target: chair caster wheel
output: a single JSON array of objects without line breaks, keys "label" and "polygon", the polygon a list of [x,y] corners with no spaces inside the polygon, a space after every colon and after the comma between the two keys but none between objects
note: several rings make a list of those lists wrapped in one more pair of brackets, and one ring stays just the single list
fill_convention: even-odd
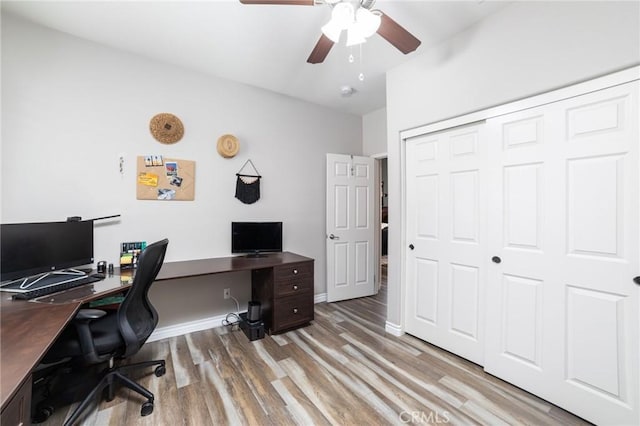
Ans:
[{"label": "chair caster wheel", "polygon": [[155,370],[155,374],[157,377],[161,377],[162,376],[166,373],[166,369],[165,366],[159,365]]},{"label": "chair caster wheel", "polygon": [[32,418],[32,423],[41,423],[45,421],[53,414],[54,410],[54,408],[50,406],[38,406]]},{"label": "chair caster wheel", "polygon": [[154,403],[149,401],[144,403],[143,402],[141,409],[141,416],[146,416],[152,413],[154,408]]}]

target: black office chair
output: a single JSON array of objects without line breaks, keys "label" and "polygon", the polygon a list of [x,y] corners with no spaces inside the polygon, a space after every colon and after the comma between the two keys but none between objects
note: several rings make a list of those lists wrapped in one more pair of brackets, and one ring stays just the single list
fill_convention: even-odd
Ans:
[{"label": "black office chair", "polygon": [[140,255],[133,283],[117,311],[110,313],[95,309],[81,309],[74,319],[75,327],[68,327],[46,355],[44,361],[49,362],[70,357],[81,362],[87,367],[109,361],[108,367],[102,374],[98,383],[84,399],[65,422],[65,426],[74,424],[85,409],[95,398],[96,394],[103,392],[109,401],[115,397],[115,385],[117,381],[147,398],[141,408],[141,416],[152,414],[154,403],[154,395],[148,390],[123,374],[127,371],[141,367],[156,366],[155,374],[158,378],[166,373],[165,360],[149,361],[115,367],[114,360],[127,358],[137,353],[156,327],[158,320],[158,314],[148,298],[148,291],[162,266],[168,243],[167,238],[148,246]]}]

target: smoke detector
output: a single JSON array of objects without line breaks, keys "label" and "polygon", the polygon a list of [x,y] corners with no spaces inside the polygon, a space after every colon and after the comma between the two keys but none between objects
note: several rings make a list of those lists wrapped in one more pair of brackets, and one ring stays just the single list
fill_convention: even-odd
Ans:
[{"label": "smoke detector", "polygon": [[353,95],[356,91],[353,87],[346,85],[344,85],[340,87],[340,92],[342,97],[349,97]]}]

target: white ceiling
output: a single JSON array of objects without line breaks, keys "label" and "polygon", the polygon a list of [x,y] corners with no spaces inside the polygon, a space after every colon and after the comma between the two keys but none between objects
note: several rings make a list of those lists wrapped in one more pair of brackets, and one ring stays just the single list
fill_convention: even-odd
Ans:
[{"label": "white ceiling", "polygon": [[[208,74],[263,88],[345,112],[362,115],[385,106],[385,72],[460,32],[508,4],[504,1],[431,1],[377,0],[373,7],[384,12],[423,42],[415,52],[404,55],[376,34],[362,45],[362,57],[359,48],[346,48],[343,40],[334,46],[323,64],[308,64],[306,60],[321,34],[320,27],[330,18],[330,7],[322,4],[311,6],[269,5],[243,5],[236,0],[181,1],[2,1],[2,11],[12,13],[45,26],[106,45]],[[350,97],[341,96],[340,87],[350,85],[357,91]],[[356,60],[349,64],[348,57],[352,51]],[[358,78],[361,71],[366,78],[361,82]]]}]

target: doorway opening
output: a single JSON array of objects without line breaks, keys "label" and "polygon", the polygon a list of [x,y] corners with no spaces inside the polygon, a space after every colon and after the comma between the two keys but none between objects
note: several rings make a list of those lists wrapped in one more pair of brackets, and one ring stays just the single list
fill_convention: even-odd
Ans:
[{"label": "doorway opening", "polygon": [[386,278],[388,265],[388,186],[388,175],[387,158],[378,158],[379,168],[380,208],[380,249],[379,254],[380,276]]}]

